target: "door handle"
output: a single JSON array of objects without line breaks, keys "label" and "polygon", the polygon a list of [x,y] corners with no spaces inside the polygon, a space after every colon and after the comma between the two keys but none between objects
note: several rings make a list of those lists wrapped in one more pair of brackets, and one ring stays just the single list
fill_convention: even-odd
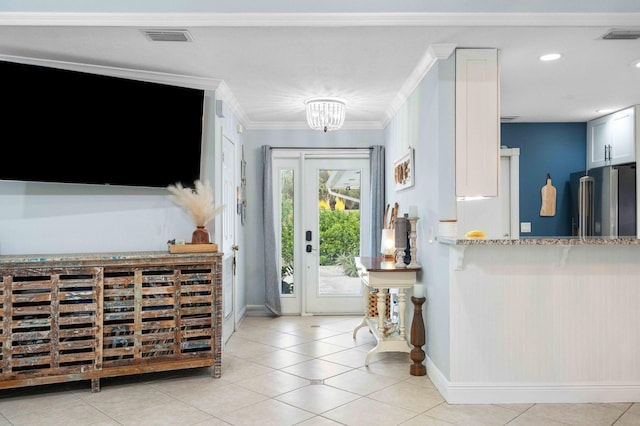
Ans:
[{"label": "door handle", "polygon": [[307,253],[311,253],[313,249],[312,248],[311,244],[307,244],[306,247],[306,251]]},{"label": "door handle", "polygon": [[234,245],[231,247],[233,251],[237,251],[239,250],[239,246],[238,245]]}]

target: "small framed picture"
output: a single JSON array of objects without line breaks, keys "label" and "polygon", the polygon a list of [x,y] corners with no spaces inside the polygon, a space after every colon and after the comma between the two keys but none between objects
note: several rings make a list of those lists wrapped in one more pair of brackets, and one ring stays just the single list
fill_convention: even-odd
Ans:
[{"label": "small framed picture", "polygon": [[400,158],[394,162],[394,176],[395,190],[398,191],[414,186],[414,152],[413,148],[409,148],[407,152]]}]

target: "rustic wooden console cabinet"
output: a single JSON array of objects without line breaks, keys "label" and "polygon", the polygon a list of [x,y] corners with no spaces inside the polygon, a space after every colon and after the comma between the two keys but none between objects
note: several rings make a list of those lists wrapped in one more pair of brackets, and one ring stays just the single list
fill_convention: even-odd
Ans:
[{"label": "rustic wooden console cabinet", "polygon": [[221,376],[221,329],[222,323],[221,258],[219,253],[171,254],[164,252],[136,252],[131,253],[25,256],[0,256],[0,389],[70,381],[91,380],[93,393],[100,390],[100,378],[198,367],[213,366],[213,377]]}]

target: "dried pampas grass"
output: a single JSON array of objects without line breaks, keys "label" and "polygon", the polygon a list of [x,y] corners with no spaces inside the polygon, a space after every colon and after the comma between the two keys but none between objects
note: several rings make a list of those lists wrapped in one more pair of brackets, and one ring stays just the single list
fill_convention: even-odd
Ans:
[{"label": "dried pampas grass", "polygon": [[185,209],[194,221],[197,226],[205,226],[208,221],[212,219],[223,210],[224,205],[215,208],[214,199],[214,193],[211,184],[208,180],[203,181],[197,180],[194,182],[195,188],[184,188],[180,182],[174,185],[169,185],[167,188],[172,195],[169,196],[171,200]]}]

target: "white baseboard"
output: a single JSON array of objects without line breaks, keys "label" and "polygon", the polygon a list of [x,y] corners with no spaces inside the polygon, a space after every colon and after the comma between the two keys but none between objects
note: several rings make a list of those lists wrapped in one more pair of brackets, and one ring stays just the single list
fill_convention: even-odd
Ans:
[{"label": "white baseboard", "polygon": [[449,381],[428,356],[426,360],[427,373],[430,379],[447,402],[451,404],[485,404],[508,403],[603,403],[640,401],[640,383],[575,383],[553,384],[511,383],[457,383]]},{"label": "white baseboard", "polygon": [[245,306],[246,312],[246,316],[273,316],[273,314],[267,309],[265,305],[247,305]]}]

